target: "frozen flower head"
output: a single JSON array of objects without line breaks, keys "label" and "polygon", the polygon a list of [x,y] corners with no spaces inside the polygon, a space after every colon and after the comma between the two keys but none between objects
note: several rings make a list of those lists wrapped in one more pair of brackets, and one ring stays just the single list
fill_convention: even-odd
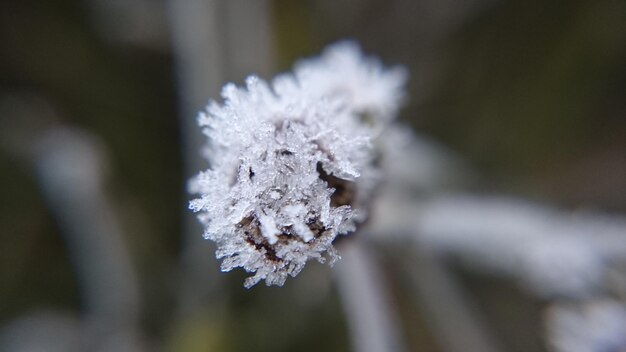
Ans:
[{"label": "frozen flower head", "polygon": [[[285,74],[274,79],[270,84],[253,76],[247,79],[245,89],[228,83],[222,90],[223,103],[211,102],[198,119],[209,141],[204,151],[211,167],[191,180],[190,191],[201,196],[189,203],[204,226],[204,237],[217,243],[217,258],[223,258],[222,271],[240,267],[255,274],[244,282],[249,288],[264,279],[268,285],[283,285],[288,275],[295,276],[310,259],[334,262],[338,257],[332,243],[336,237],[354,231],[366,214],[365,201],[378,177],[371,145],[372,129],[363,123],[357,113],[363,100],[349,100],[334,88],[335,82],[323,82],[333,77],[301,76]],[[360,59],[355,47],[341,47],[339,54],[349,49],[350,61],[340,60],[343,66],[366,65],[351,69],[363,71],[373,85],[375,77],[381,78],[381,88],[390,86],[377,62]],[[308,61],[306,65],[321,69],[327,64],[332,71],[336,69],[326,56],[320,59]],[[349,89],[354,90],[352,97],[358,97],[358,89],[352,81]],[[391,112],[389,101],[383,104],[387,114]],[[365,92],[370,86],[363,86]]]}]

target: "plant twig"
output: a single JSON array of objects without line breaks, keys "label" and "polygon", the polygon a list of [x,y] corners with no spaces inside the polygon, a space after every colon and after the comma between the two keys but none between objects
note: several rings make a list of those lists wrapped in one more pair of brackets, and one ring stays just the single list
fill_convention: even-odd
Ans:
[{"label": "plant twig", "polygon": [[342,260],[336,264],[334,271],[350,333],[354,352],[392,352],[405,350],[399,322],[390,304],[382,274],[377,266],[376,257],[370,254],[366,245],[359,239],[350,239],[341,250]]}]

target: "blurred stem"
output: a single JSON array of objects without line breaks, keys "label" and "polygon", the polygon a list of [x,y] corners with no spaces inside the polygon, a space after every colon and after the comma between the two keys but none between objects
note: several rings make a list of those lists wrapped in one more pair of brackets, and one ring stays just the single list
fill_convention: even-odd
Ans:
[{"label": "blurred stem", "polygon": [[[206,142],[195,120],[196,113],[205,106],[210,99],[218,99],[220,87],[229,81],[242,79],[244,75],[268,73],[273,65],[273,43],[271,29],[270,0],[247,1],[243,0],[187,0],[183,1],[169,0],[168,7],[172,42],[176,65],[180,105],[180,118],[182,149],[184,168],[183,173],[185,180],[208,166],[200,157],[201,146]],[[201,238],[202,231],[194,216],[185,206],[183,227],[182,274],[179,295],[179,309],[183,312],[191,312],[198,311],[198,307],[206,307],[208,295],[213,302],[219,294],[219,277],[212,246]]]},{"label": "blurred stem", "polygon": [[382,274],[374,257],[360,238],[354,238],[347,241],[341,249],[342,260],[336,266],[334,271],[352,342],[353,350],[357,352],[389,352],[404,351],[405,349],[401,336],[400,324],[390,304]]},{"label": "blurred stem", "polygon": [[107,199],[103,189],[104,151],[95,138],[82,131],[66,128],[56,128],[49,131],[39,141],[35,160],[38,179],[47,205],[58,223],[74,265],[85,304],[86,317],[97,333],[110,334],[117,332],[127,333],[137,328],[139,309],[138,284],[124,240],[121,228],[112,206]]},{"label": "blurred stem", "polygon": [[443,349],[448,352],[461,352],[470,351],[493,352],[503,351],[479,313],[475,310],[471,303],[458,285],[456,281],[437,257],[427,251],[416,249],[417,255],[413,258],[405,258],[402,263],[405,272],[420,307],[426,311],[428,321],[436,338]]},{"label": "blurred stem", "polygon": [[[169,0],[168,9],[171,32],[171,38],[176,64],[179,98],[179,115],[181,139],[181,150],[183,162],[183,176],[185,180],[203,167],[200,155],[200,147],[203,143],[203,138],[195,119],[196,113],[206,102],[210,96],[215,96],[219,86],[223,81],[223,64],[220,50],[223,45],[222,38],[219,34],[217,2],[208,0],[187,0],[183,1]],[[213,288],[217,279],[214,261],[211,258],[207,243],[202,241],[200,234],[202,230],[191,213],[185,206],[183,210],[182,247],[182,275],[180,280],[178,299],[180,313],[193,311],[202,304],[203,299]],[[186,194],[183,183],[181,191]]]}]

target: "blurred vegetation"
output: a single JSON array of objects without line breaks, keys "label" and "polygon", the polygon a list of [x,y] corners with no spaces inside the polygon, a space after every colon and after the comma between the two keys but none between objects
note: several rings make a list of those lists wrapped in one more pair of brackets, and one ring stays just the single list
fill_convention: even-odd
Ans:
[{"label": "blurred vegetation", "polygon": [[[170,337],[170,350],[201,350],[198,346],[212,346],[217,350],[247,351],[252,350],[345,350],[348,343],[339,304],[332,287],[321,293],[320,302],[294,302],[298,290],[309,289],[305,284],[290,283],[286,289],[254,288],[254,295],[240,288],[241,276],[232,273],[225,284],[230,312],[211,332],[178,326],[172,333],[174,274],[180,247],[181,214],[189,197],[183,191],[186,176],[182,174],[172,53],[166,35],[160,43],[117,41],[103,34],[90,15],[94,2],[73,0],[47,1],[4,1],[0,5],[0,178],[0,325],[28,312],[52,306],[78,312],[80,305],[79,289],[57,226],[40,198],[30,158],[15,149],[15,141],[28,146],[45,126],[74,125],[98,135],[110,151],[108,190],[122,222],[143,289],[144,327],[152,336]],[[273,4],[278,72],[288,69],[296,58],[314,54],[333,39],[356,38],[368,53],[378,53],[386,64],[406,64],[412,73],[409,89],[410,102],[402,114],[404,119],[421,133],[433,136],[473,163],[484,176],[482,191],[515,193],[571,206],[626,211],[626,36],[626,2],[618,0],[556,1],[485,0],[458,7],[453,1],[371,0],[347,2],[274,0]],[[405,302],[400,278],[393,279],[407,329],[424,331],[417,308]],[[33,117],[27,105],[43,102],[55,113]],[[329,272],[308,268],[299,281],[312,280]],[[468,281],[468,287],[487,287],[480,277]],[[424,332],[415,343],[431,345],[431,338]],[[491,303],[510,295],[495,293]],[[155,11],[163,11],[161,2],[154,2]]]}]

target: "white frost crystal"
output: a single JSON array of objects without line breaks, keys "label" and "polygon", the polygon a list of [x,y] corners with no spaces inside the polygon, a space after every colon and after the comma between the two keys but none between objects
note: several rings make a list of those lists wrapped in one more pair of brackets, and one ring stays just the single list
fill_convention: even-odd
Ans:
[{"label": "white frost crystal", "polygon": [[407,77],[407,71],[402,67],[384,68],[378,59],[371,57],[364,57],[356,43],[349,41],[342,41],[325,49],[321,57],[303,60],[297,63],[294,70],[296,76],[310,93],[328,97],[340,97],[365,123],[375,127],[379,130],[385,127],[394,118],[404,98],[404,87]]},{"label": "white frost crystal", "polygon": [[[255,275],[244,281],[248,288],[265,279],[267,285],[283,285],[288,275],[297,275],[309,259],[334,262],[338,256],[332,244],[336,237],[354,231],[366,212],[364,205],[380,173],[375,166],[375,154],[372,147],[373,129],[362,122],[363,101],[375,96],[386,96],[370,102],[367,108],[381,121],[376,125],[383,126],[389,121],[388,114],[395,113],[400,99],[391,96],[398,94],[405,77],[394,71],[385,71],[374,59],[363,59],[356,46],[343,43],[331,49],[320,59],[313,59],[299,64],[297,73],[280,75],[269,84],[253,75],[247,79],[245,89],[228,83],[222,90],[223,104],[212,102],[198,119],[209,141],[205,151],[211,167],[190,180],[189,190],[201,197],[190,202],[190,206],[204,226],[204,237],[217,243],[217,258],[223,258],[222,271],[228,271],[239,266]],[[349,96],[336,91],[332,75],[319,74],[327,66],[331,72],[341,65],[353,71]],[[347,53],[350,60],[342,57],[341,52]],[[327,53],[337,52],[334,58]]]}]

